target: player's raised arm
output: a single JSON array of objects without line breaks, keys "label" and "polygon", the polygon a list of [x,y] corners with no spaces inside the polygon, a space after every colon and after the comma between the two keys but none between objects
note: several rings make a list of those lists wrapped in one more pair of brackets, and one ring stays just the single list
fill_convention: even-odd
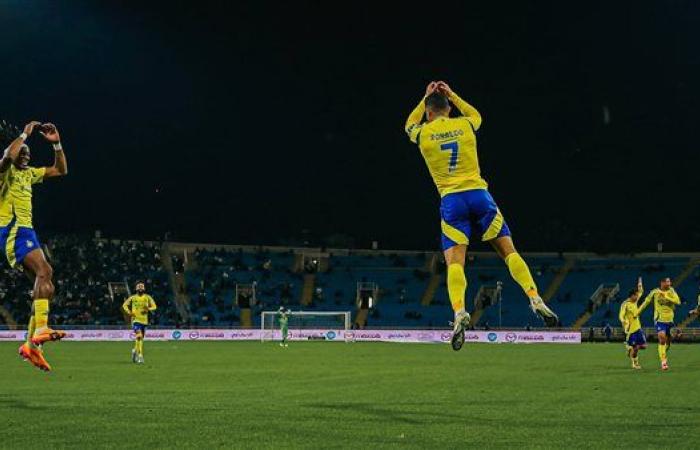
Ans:
[{"label": "player's raised arm", "polygon": [[635,294],[636,300],[639,300],[642,296],[644,291],[643,287],[642,278],[640,277],[639,276]]},{"label": "player's raised arm", "polygon": [[31,121],[25,126],[23,131],[4,151],[2,159],[0,161],[0,173],[4,172],[14,163],[18,156],[20,151],[26,140],[32,133],[35,127],[41,124],[39,121]]},{"label": "player's raised arm", "polygon": [[638,315],[641,315],[642,311],[650,304],[653,299],[656,290],[652,290],[647,296],[643,302],[639,307],[638,311]]},{"label": "player's raised arm", "polygon": [[482,122],[482,118],[479,112],[472,106],[460,97],[453,91],[451,89],[448,84],[440,80],[437,87],[438,91],[443,93],[450,100],[463,116],[465,116],[472,125],[475,131],[479,129]]},{"label": "player's raised arm", "polygon": [[700,312],[700,294],[698,297],[698,303],[695,309],[690,310],[688,314],[691,315],[698,315]]},{"label": "player's raised arm", "polygon": [[425,98],[437,89],[437,82],[432,82],[426,87],[426,92],[424,96],[408,117],[405,126],[405,130],[412,142],[417,143],[423,117],[425,113]]},{"label": "player's raised arm", "polygon": [[68,172],[66,158],[62,146],[59,133],[55,125],[51,123],[47,123],[42,125],[40,133],[42,134],[47,141],[51,143],[54,149],[54,165],[46,168],[43,178],[49,178],[61,176],[65,176]]}]

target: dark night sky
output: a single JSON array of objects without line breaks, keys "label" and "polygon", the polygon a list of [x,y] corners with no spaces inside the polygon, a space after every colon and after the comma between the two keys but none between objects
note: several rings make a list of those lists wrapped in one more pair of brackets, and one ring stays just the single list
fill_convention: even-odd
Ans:
[{"label": "dark night sky", "polygon": [[[70,176],[35,190],[35,222],[39,233],[102,230],[107,236],[152,238],[168,230],[182,240],[234,243],[275,243],[309,228],[316,237],[339,233],[355,236],[360,247],[377,238],[384,248],[437,248],[439,228],[438,196],[416,148],[408,142],[401,128],[430,79],[444,79],[480,110],[485,120],[478,136],[482,170],[522,250],[653,250],[660,239],[672,250],[700,250],[698,198],[698,108],[700,104],[700,4],[690,1],[550,3],[508,2],[469,2],[456,6],[384,8],[376,5],[243,2],[164,3],[27,0],[1,0],[0,7],[3,94],[0,116],[19,125],[30,119],[50,120],[59,125],[69,160]],[[35,163],[51,163],[51,148],[37,140],[33,144]],[[609,109],[610,124],[603,123],[603,109]]]}]

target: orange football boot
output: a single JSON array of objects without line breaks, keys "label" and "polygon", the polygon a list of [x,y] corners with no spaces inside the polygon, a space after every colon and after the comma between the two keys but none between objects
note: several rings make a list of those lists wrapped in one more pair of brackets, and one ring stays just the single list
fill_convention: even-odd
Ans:
[{"label": "orange football boot", "polygon": [[65,337],[66,333],[63,331],[57,330],[53,330],[48,328],[43,331],[39,333],[34,335],[31,339],[32,343],[37,346],[41,345],[46,342],[51,341],[56,341],[60,340]]},{"label": "orange football boot", "polygon": [[44,357],[42,351],[38,348],[32,348],[25,342],[19,349],[19,354],[23,359],[32,363],[36,367],[43,371],[49,372],[51,371],[51,367]]},{"label": "orange football boot", "polygon": [[24,361],[31,362],[31,355],[30,353],[28,344],[25,342],[19,347],[18,352],[19,355]]}]

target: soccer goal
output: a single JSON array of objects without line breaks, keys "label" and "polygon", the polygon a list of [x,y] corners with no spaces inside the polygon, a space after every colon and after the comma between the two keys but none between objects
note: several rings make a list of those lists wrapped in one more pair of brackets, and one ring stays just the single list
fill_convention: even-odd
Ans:
[{"label": "soccer goal", "polygon": [[[338,311],[334,312],[324,311],[290,311],[288,314],[288,329],[293,338],[295,333],[301,334],[306,330],[309,334],[309,338],[316,337],[320,339],[330,336],[339,340],[345,339],[345,336],[336,336],[333,332],[349,330],[351,325],[351,311]],[[261,314],[261,341],[267,341],[279,338],[280,334],[279,314],[278,311],[263,311]]]}]

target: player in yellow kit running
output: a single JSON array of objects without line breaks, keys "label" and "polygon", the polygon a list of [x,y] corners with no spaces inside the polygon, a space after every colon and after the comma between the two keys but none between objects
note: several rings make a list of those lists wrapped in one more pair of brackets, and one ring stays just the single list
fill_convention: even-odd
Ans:
[{"label": "player in yellow kit running", "polygon": [[622,302],[619,314],[619,319],[626,334],[626,343],[628,347],[628,355],[632,362],[632,369],[641,369],[638,359],[638,350],[646,348],[646,337],[640,323],[639,317],[643,310],[647,306],[638,307],[637,303],[643,294],[643,287],[641,278],[639,278],[636,289],[632,290],[626,300]]},{"label": "player in yellow kit running", "polygon": [[[452,91],[446,83],[441,81],[429,84],[423,97],[406,121],[405,130],[412,142],[417,144],[441,197],[441,215],[442,245],[447,265],[447,281],[448,293],[454,312],[454,326],[451,342],[454,350],[459,350],[464,342],[464,330],[471,318],[465,309],[465,294],[467,283],[464,268],[468,244],[474,235],[490,243],[505,262],[513,278],[521,287],[529,299],[532,310],[543,319],[548,326],[558,325],[558,317],[543,301],[526,263],[516,250],[513,243],[510,230],[495,202],[487,189],[487,183],[481,176],[476,147],[475,131],[481,127],[482,119],[478,111]],[[459,117],[450,118],[451,103],[462,113]]]},{"label": "player in yellow kit running", "polygon": [[660,281],[660,287],[651,291],[645,299],[639,309],[645,309],[653,300],[654,304],[654,317],[658,340],[658,352],[662,370],[668,370],[667,354],[671,341],[671,329],[674,325],[674,312],[675,306],[680,305],[681,301],[674,289],[670,278],[666,277]]},{"label": "player in yellow kit running", "polygon": [[145,284],[138,281],[135,287],[137,293],[127,298],[124,302],[122,306],[123,311],[131,318],[131,323],[135,336],[134,348],[132,350],[132,363],[144,363],[143,350],[143,341],[145,337],[146,328],[148,324],[148,318],[149,312],[155,311],[157,307],[152,297],[145,292]]},{"label": "player in yellow kit running", "polygon": [[[33,300],[26,342],[18,350],[20,356],[42,370],[50,371],[51,367],[44,358],[42,346],[45,342],[59,340],[65,336],[65,332],[52,330],[48,325],[49,303],[54,295],[54,286],[52,280],[53,271],[45,256],[33,227],[32,218],[32,197],[33,185],[50,178],[67,175],[67,165],[57,128],[52,124],[33,121],[26,125],[23,131],[5,150],[0,163],[0,247],[5,255],[10,266],[24,271],[33,283]],[[25,143],[36,129],[52,145],[54,149],[54,164],[49,167],[33,167],[29,165],[31,158],[30,147]]]}]

